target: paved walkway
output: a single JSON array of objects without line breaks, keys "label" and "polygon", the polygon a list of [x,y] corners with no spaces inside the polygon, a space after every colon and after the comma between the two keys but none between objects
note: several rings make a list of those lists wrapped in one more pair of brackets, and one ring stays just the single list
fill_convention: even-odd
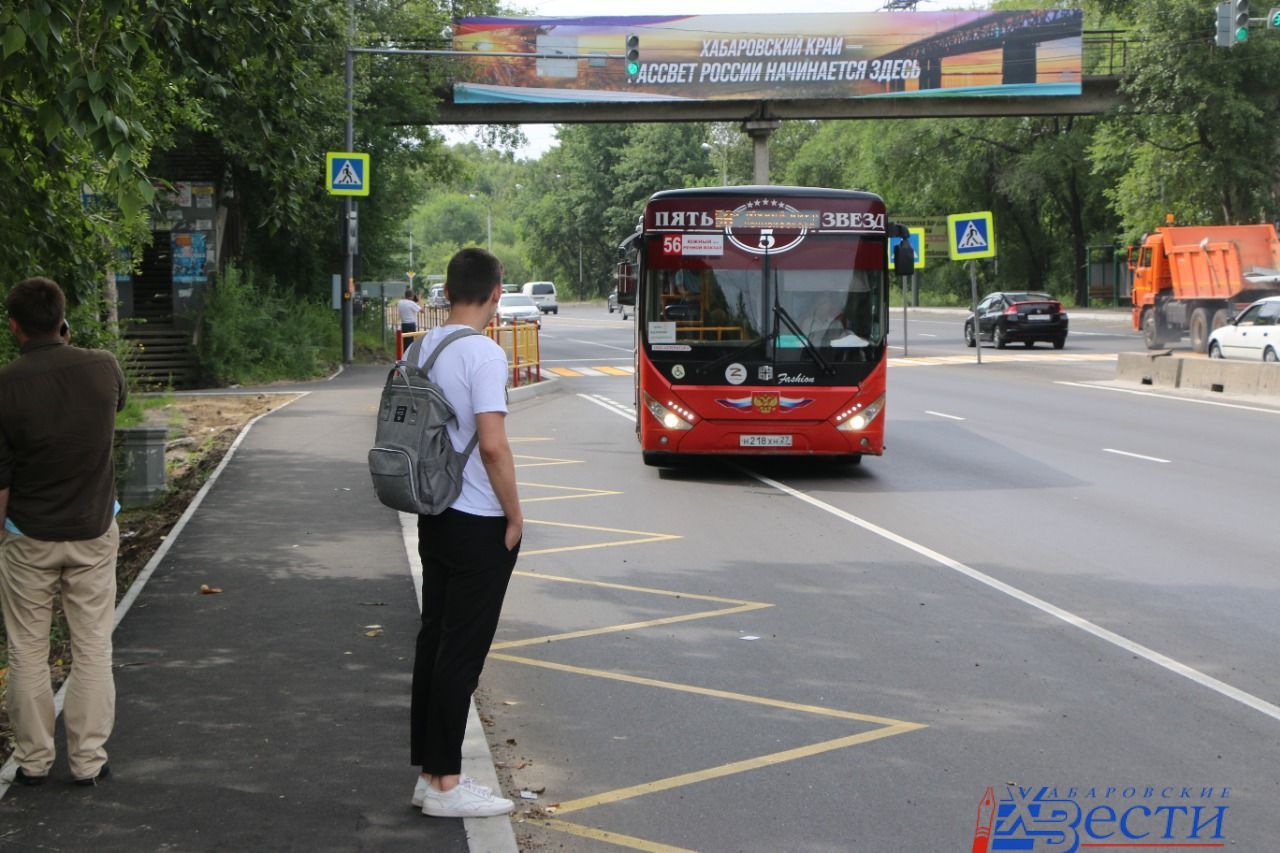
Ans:
[{"label": "paved walkway", "polygon": [[[113,778],[98,789],[73,787],[63,755],[44,787],[11,786],[0,802],[0,850],[179,851],[468,851],[463,821],[426,818],[408,805],[416,773],[408,763],[408,716],[413,645],[419,614],[398,515],[372,496],[366,463],[384,368],[359,366],[330,381],[298,386],[311,392],[252,426],[115,631],[118,702],[116,731],[108,745]],[[219,595],[199,594],[202,583],[225,590]]]}]

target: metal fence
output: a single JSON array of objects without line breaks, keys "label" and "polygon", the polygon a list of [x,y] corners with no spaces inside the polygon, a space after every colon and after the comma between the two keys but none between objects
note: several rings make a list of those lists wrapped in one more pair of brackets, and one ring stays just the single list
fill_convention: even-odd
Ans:
[{"label": "metal fence", "polygon": [[[540,323],[518,320],[509,325],[500,325],[492,321],[484,332],[502,347],[507,357],[509,368],[509,387],[518,387],[541,381],[540,368]],[[396,318],[396,356],[398,360],[415,339],[424,336],[430,329],[442,324],[447,312],[443,309],[427,309],[421,316],[424,321],[424,328],[417,332],[405,333],[399,331],[398,314]]]}]

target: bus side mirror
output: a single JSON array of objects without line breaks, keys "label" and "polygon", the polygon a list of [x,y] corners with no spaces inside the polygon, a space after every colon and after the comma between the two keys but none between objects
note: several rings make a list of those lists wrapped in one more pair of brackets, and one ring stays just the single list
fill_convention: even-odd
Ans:
[{"label": "bus side mirror", "polygon": [[634,305],[637,286],[637,281],[635,265],[626,261],[617,264],[615,275],[618,297],[618,303],[622,305]]}]

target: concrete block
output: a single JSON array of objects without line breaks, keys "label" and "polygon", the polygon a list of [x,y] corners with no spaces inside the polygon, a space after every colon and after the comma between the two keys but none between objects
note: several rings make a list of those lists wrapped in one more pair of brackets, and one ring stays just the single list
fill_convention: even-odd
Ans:
[{"label": "concrete block", "polygon": [[1280,396],[1280,363],[1264,363],[1259,366],[1259,380],[1257,393],[1261,396]]},{"label": "concrete block", "polygon": [[1151,386],[1159,386],[1173,388],[1178,386],[1181,371],[1182,359],[1169,356],[1164,352],[1156,354],[1132,353],[1118,353],[1116,380]]},{"label": "concrete block", "polygon": [[1261,363],[1242,362],[1214,359],[1185,359],[1181,375],[1179,387],[1224,393],[1234,395],[1253,395],[1258,393]]}]

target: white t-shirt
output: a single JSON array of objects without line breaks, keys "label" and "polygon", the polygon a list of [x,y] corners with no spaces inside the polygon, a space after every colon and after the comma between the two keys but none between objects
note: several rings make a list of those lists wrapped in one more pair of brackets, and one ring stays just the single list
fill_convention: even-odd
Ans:
[{"label": "white t-shirt", "polygon": [[[508,412],[506,390],[508,363],[504,350],[489,337],[481,334],[460,338],[445,349],[432,367],[429,378],[440,386],[456,414],[456,422],[447,429],[454,448],[461,453],[476,432],[476,413]],[[464,469],[462,490],[452,509],[480,516],[500,516],[504,514],[485,469],[477,447],[471,454]],[[418,364],[420,368],[442,340],[453,332],[469,327],[455,324],[433,328],[423,338]]]},{"label": "white t-shirt", "polygon": [[397,303],[400,319],[402,324],[413,323],[417,322],[418,315],[422,309],[414,300],[403,298]]}]

